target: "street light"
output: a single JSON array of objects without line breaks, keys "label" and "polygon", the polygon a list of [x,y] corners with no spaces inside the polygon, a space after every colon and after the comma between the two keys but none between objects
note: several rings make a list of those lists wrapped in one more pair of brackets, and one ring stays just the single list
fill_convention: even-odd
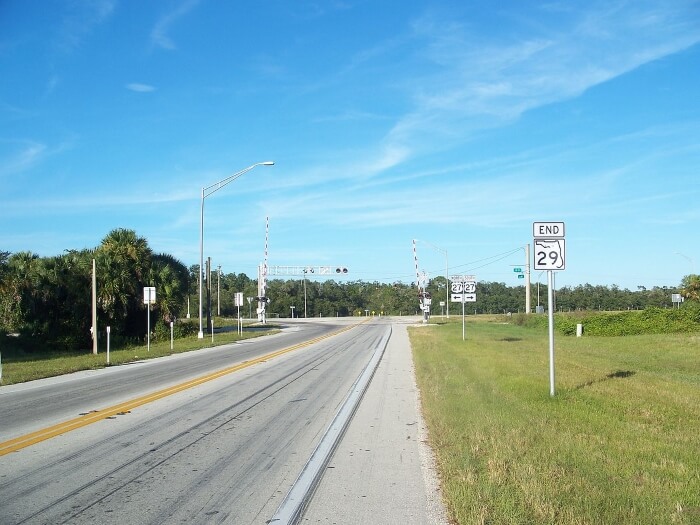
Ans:
[{"label": "street light", "polygon": [[274,165],[274,161],[267,161],[254,164],[238,172],[207,187],[203,187],[201,191],[200,222],[200,254],[199,277],[199,327],[198,338],[203,339],[204,335],[203,331],[202,306],[203,301],[202,286],[203,250],[203,236],[204,228],[203,224],[204,218],[204,199],[225,186],[242,175],[258,166],[269,166]]},{"label": "street light", "polygon": [[682,257],[688,261],[691,265],[692,274],[694,275],[695,273],[695,264],[694,259],[686,255],[679,252],[675,252],[677,256],[678,255]]}]

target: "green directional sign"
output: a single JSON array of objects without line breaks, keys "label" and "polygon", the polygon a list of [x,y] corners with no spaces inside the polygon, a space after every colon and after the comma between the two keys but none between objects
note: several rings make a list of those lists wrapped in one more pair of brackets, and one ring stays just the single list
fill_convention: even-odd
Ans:
[{"label": "green directional sign", "polygon": [[522,272],[522,268],[518,267],[514,268],[513,267],[513,271],[517,273],[518,273]]},{"label": "green directional sign", "polygon": [[519,280],[520,279],[524,279],[525,277],[525,275],[521,273],[521,274],[518,275]]}]

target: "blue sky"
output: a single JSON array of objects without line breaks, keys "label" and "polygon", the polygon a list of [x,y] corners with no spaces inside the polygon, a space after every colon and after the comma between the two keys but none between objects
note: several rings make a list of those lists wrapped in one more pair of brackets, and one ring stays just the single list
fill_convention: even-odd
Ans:
[{"label": "blue sky", "polygon": [[347,280],[415,281],[412,239],[417,239],[419,267],[432,277],[445,274],[446,251],[451,274],[473,274],[480,280],[520,284],[512,267],[525,264],[524,245],[532,242],[533,221],[563,221],[566,225],[566,270],[557,274],[557,287],[589,283],[629,288],[678,285],[684,275],[700,272],[700,207],[700,3],[686,0],[522,1],[251,1],[177,0],[152,2],[3,0],[0,4],[0,167],[2,250],[57,255],[68,249],[94,248],[115,227],[131,228],[147,239],[153,251],[171,253],[188,266],[199,262],[200,190],[256,162],[273,160],[276,166],[255,168],[205,200],[205,254],[224,271],[255,275],[264,254],[266,216],[270,221],[268,265],[347,266]]}]

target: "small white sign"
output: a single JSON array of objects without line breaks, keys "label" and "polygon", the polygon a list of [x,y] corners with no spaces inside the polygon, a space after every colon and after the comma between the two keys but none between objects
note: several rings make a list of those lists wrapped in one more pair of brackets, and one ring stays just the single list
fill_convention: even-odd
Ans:
[{"label": "small white sign", "polygon": [[459,303],[464,302],[476,302],[476,293],[461,293],[457,294],[451,294],[451,302],[455,302]]},{"label": "small white sign", "polygon": [[156,303],[156,291],[155,287],[143,287],[143,303],[147,305]]},{"label": "small white sign", "polygon": [[236,292],[234,296],[234,306],[239,307],[244,305],[243,302],[243,292]]},{"label": "small white sign", "polygon": [[556,239],[565,237],[565,231],[564,222],[533,222],[533,237],[535,238]]}]

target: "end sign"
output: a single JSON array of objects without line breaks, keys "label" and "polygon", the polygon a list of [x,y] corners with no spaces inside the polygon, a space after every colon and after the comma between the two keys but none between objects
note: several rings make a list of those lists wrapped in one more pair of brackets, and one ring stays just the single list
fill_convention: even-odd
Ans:
[{"label": "end sign", "polygon": [[565,238],[565,233],[564,222],[533,222],[533,237],[546,239]]},{"label": "end sign", "polygon": [[565,233],[564,222],[533,222],[534,252],[534,270],[565,270]]}]

